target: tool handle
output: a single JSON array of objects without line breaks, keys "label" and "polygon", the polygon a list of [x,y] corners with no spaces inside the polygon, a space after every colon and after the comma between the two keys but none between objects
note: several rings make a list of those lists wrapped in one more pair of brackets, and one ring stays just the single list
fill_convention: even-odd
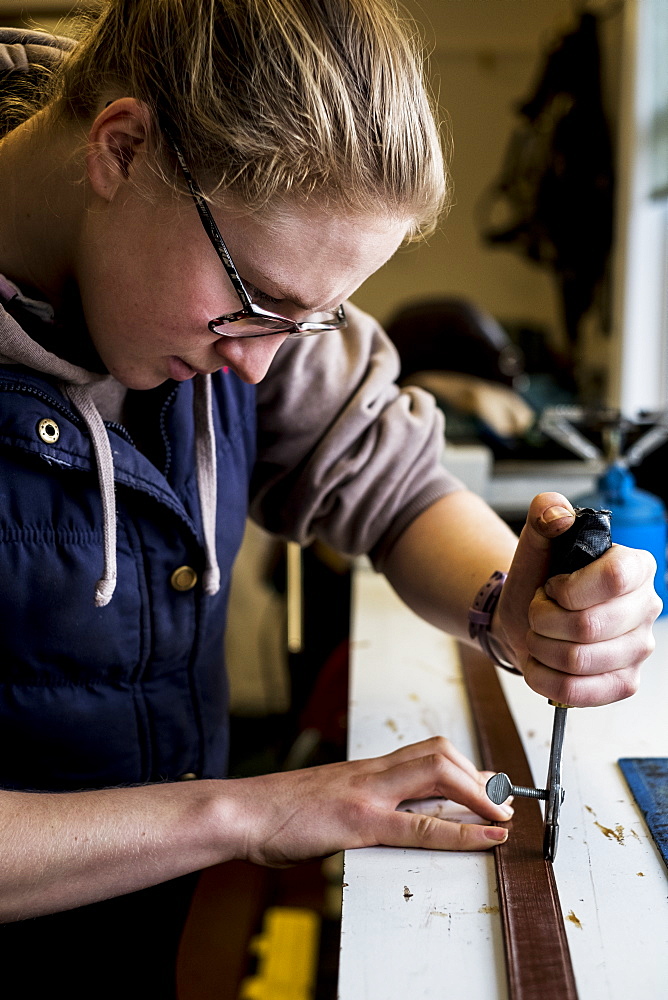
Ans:
[{"label": "tool handle", "polygon": [[575,520],[572,526],[565,532],[552,540],[551,547],[551,556],[548,577],[559,574],[573,572],[586,566],[603,554],[611,545],[610,521],[611,515],[610,510],[574,507]]},{"label": "tool handle", "polygon": [[[611,511],[603,509],[599,510],[574,507],[576,517],[572,526],[566,532],[552,540],[551,557],[548,576],[573,572],[591,563],[612,546],[610,526]],[[567,708],[571,706],[549,700],[550,705],[560,708]]]}]

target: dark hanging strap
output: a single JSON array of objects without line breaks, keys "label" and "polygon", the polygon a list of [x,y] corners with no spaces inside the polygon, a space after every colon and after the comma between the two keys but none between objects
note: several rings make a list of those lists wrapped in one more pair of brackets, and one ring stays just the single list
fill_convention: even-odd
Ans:
[{"label": "dark hanging strap", "polygon": [[[516,797],[514,801],[515,815],[507,825],[510,832],[508,840],[494,850],[510,1000],[578,1000],[563,919],[552,864],[543,859],[543,819],[538,800]],[[515,784],[534,787],[532,774],[494,667],[482,653],[461,644],[460,651],[464,677],[478,739],[483,769],[511,773]]]}]

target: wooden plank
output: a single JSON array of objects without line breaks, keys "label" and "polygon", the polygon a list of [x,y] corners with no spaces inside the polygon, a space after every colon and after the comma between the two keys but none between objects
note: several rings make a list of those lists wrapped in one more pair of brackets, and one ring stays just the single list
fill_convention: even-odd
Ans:
[{"label": "wooden plank", "polygon": [[[469,998],[506,998],[505,971],[492,854],[463,854],[377,848],[346,852],[339,999],[347,1000],[404,1000],[408,995],[426,1000],[452,995],[457,983]],[[353,625],[353,658],[349,744],[351,758],[384,753],[405,744],[439,734],[449,736],[466,754],[476,754],[454,641],[411,614],[379,575],[365,570],[358,574]],[[470,818],[468,813],[456,809],[459,818]]]},{"label": "wooden plank", "polygon": [[[668,620],[662,619],[656,627],[657,649],[645,667],[640,693],[617,705],[569,712],[563,760],[563,782],[567,792],[560,818],[561,833],[555,869],[578,989],[585,1000],[666,1000],[668,923],[666,871],[616,763],[619,757],[668,756],[665,707],[668,702]],[[492,857],[378,848],[347,852],[342,931],[340,1000],[405,1000],[406,996],[437,998],[462,992],[470,1000],[503,1000],[507,997],[500,922],[494,911],[497,904]],[[437,733],[449,736],[470,757],[478,759],[453,642],[407,610],[382,578],[366,569],[355,574],[349,753],[356,757],[378,754]],[[500,677],[537,784],[545,785],[553,710],[518,678],[502,673]],[[404,885],[413,895],[404,898]]]}]

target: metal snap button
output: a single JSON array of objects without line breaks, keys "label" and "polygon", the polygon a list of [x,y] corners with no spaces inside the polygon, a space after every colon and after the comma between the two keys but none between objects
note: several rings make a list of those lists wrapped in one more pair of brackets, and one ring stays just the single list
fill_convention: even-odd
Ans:
[{"label": "metal snap button", "polygon": [[196,571],[192,567],[186,566],[182,566],[175,569],[170,578],[172,587],[176,590],[182,592],[188,591],[196,585],[198,578]]},{"label": "metal snap button", "polygon": [[179,776],[178,780],[183,781],[197,780],[198,775],[194,772],[187,772]]},{"label": "metal snap button", "polygon": [[46,418],[39,421],[37,428],[38,434],[42,441],[48,444],[53,444],[57,442],[60,435],[60,431],[56,422],[50,418]]}]

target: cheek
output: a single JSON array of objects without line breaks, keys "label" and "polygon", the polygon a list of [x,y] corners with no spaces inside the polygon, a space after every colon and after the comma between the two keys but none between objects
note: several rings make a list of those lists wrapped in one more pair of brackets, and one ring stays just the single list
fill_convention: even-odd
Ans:
[{"label": "cheek", "polygon": [[225,294],[223,268],[216,259],[211,260],[210,246],[201,247],[186,234],[178,234],[173,227],[152,223],[143,217],[141,224],[129,217],[128,205],[117,216],[110,220],[106,228],[93,233],[91,260],[86,266],[91,305],[118,318],[120,324],[130,323],[141,330],[157,325],[165,332],[177,332],[179,328],[201,327],[205,332],[208,321],[226,308],[235,308],[237,300],[233,292]]},{"label": "cheek", "polygon": [[135,347],[155,348],[162,344],[171,345],[170,353],[180,353],[184,337],[197,337],[197,344],[210,343],[212,336],[208,329],[208,322],[215,314],[220,301],[211,295],[211,284],[198,278],[191,280],[185,268],[166,266],[134,254],[123,262],[117,262],[115,270],[100,270],[89,288],[85,308],[91,332],[98,330],[107,340],[111,338],[118,343],[133,343]]}]

